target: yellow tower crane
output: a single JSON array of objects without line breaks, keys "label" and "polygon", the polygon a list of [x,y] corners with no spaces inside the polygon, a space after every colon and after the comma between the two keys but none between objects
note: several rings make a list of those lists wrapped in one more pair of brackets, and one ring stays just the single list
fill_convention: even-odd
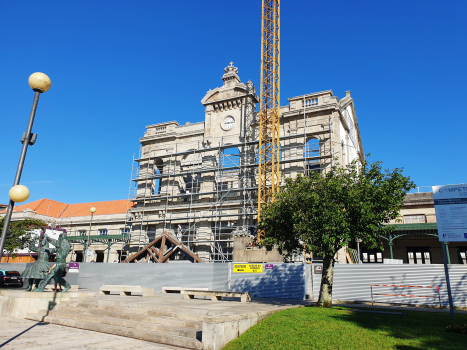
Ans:
[{"label": "yellow tower crane", "polygon": [[[263,0],[262,7],[262,39],[261,62],[260,122],[259,123],[259,170],[258,189],[259,193],[258,204],[258,223],[260,222],[262,205],[274,200],[275,194],[279,192],[280,180],[280,169],[279,165],[280,151],[279,135],[280,129],[280,0]],[[259,231],[258,234],[258,242],[264,236],[264,232]]]}]

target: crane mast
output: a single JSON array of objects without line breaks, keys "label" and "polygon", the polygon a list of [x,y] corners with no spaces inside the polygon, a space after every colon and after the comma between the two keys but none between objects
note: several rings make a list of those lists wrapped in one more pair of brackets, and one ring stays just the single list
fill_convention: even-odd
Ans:
[{"label": "crane mast", "polygon": [[[280,128],[280,0],[263,0],[262,7],[262,38],[261,61],[261,81],[259,127],[259,137],[258,208],[258,223],[260,222],[262,205],[275,200],[275,194],[279,192],[280,180],[280,170],[279,166],[280,150],[279,136]],[[264,236],[264,232],[258,231],[258,242]]]}]

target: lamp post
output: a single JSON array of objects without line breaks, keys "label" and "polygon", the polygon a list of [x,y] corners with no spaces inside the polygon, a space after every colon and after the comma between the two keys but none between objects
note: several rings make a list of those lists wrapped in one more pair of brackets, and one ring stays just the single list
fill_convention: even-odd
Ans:
[{"label": "lamp post", "polygon": [[87,242],[86,246],[86,250],[84,258],[84,262],[87,262],[87,257],[86,257],[88,250],[88,249],[90,242],[90,235],[92,224],[93,215],[96,211],[96,209],[95,207],[91,207],[90,209],[91,215],[90,225],[89,229]]},{"label": "lamp post", "polygon": [[9,192],[10,201],[4,221],[2,233],[0,240],[0,257],[2,256],[8,229],[15,202],[25,202],[29,197],[29,191],[26,186],[19,185],[27,150],[29,145],[34,145],[38,135],[31,133],[32,129],[38,102],[40,94],[50,89],[51,82],[48,76],[43,73],[37,72],[30,76],[28,81],[30,86],[35,93],[32,107],[26,132],[23,135],[20,141],[23,144],[19,162],[13,186]]},{"label": "lamp post", "polygon": [[358,264],[362,263],[361,262],[360,257],[360,243],[363,241],[359,238],[356,239],[357,245],[357,250],[358,260]]}]

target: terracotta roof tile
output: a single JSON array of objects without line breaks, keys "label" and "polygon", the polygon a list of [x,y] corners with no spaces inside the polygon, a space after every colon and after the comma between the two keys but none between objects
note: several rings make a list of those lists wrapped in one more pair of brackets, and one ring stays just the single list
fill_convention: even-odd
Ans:
[{"label": "terracotta roof tile", "polygon": [[67,208],[68,204],[44,198],[36,201],[14,207],[14,211],[19,212],[25,209],[29,209],[34,211],[38,214],[53,217],[60,217],[65,210]]},{"label": "terracotta roof tile", "polygon": [[100,215],[117,214],[126,213],[127,207],[132,208],[135,204],[132,202],[128,203],[128,200],[113,200],[115,201],[110,201],[94,202],[86,203],[70,204],[63,215],[65,217],[90,216],[91,214],[89,210],[91,207],[95,207],[96,211],[93,215]]},{"label": "terracotta roof tile", "polygon": [[[88,216],[92,215],[89,210],[92,206],[97,209],[95,215],[102,215],[126,213],[127,207],[130,208],[134,207],[134,203],[127,200],[120,200],[96,202],[85,203],[69,204],[59,202],[44,198],[33,202],[14,207],[14,211],[18,212],[27,209],[33,210],[38,214],[53,217],[67,217]],[[2,211],[1,213],[6,213],[6,211]]]}]

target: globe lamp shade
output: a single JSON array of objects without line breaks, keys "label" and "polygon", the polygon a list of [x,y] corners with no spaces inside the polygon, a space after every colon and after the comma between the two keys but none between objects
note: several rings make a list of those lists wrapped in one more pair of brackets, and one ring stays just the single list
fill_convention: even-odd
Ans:
[{"label": "globe lamp shade", "polygon": [[96,212],[96,208],[95,207],[91,207],[90,210],[91,213],[95,213]]},{"label": "globe lamp shade", "polygon": [[30,195],[30,191],[29,190],[26,186],[22,185],[16,185],[11,188],[9,192],[9,196],[12,201],[21,203],[22,202],[26,201],[28,199]]},{"label": "globe lamp shade", "polygon": [[28,81],[30,86],[33,90],[38,89],[42,92],[46,92],[51,86],[51,81],[49,77],[45,74],[43,73],[38,72],[34,73],[30,76]]}]

